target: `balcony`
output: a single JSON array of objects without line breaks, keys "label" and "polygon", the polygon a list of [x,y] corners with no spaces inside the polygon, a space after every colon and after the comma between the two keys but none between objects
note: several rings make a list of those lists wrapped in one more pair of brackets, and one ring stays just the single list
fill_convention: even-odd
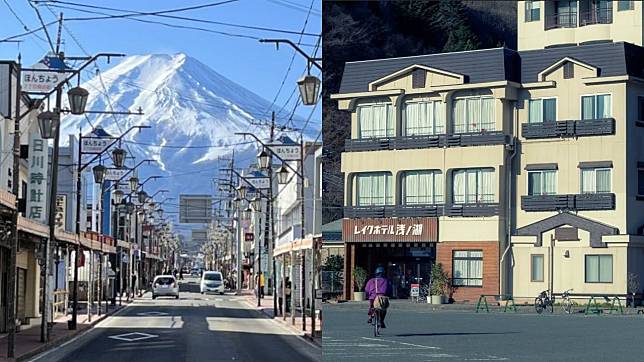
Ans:
[{"label": "balcony", "polygon": [[446,216],[455,217],[478,217],[495,216],[499,215],[499,210],[500,208],[498,203],[473,203],[469,204],[451,204],[446,206],[445,213]]},{"label": "balcony", "polygon": [[521,197],[521,209],[528,212],[549,211],[578,211],[601,210],[613,210],[615,207],[615,195],[611,193],[598,193],[596,194],[575,194],[553,195],[527,195]]},{"label": "balcony", "polygon": [[349,139],[345,140],[345,152],[374,151],[385,150],[419,149],[430,148],[453,147],[482,146],[485,145],[501,145],[510,143],[510,136],[500,131],[491,131],[489,132],[461,133],[453,134],[427,135],[402,136],[393,138],[355,139]]},{"label": "balcony", "polygon": [[436,217],[443,216],[466,217],[474,217],[495,216],[499,214],[499,203],[479,203],[477,204],[426,204],[387,206],[350,206],[344,208],[344,218],[376,218],[405,217]]},{"label": "balcony", "polygon": [[594,10],[582,12],[580,13],[579,26],[583,26],[597,24],[611,24],[613,21],[612,7],[607,7],[605,8],[598,8]]},{"label": "balcony", "polygon": [[561,13],[556,13],[545,17],[545,30],[553,29],[558,28],[570,28],[577,27],[577,12],[559,12]]},{"label": "balcony", "polygon": [[610,135],[615,134],[615,120],[612,118],[607,118],[603,119],[583,120],[569,120],[552,122],[532,123],[522,123],[522,136],[526,139],[535,139],[558,138],[591,136]]}]

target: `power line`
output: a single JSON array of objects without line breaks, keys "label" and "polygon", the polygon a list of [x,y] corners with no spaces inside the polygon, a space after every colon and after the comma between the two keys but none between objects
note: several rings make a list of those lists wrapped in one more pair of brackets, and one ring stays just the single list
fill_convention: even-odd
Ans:
[{"label": "power line", "polygon": [[[299,4],[284,0],[268,0],[268,1],[280,6],[292,9],[298,11],[303,12],[307,12],[306,8]],[[320,18],[321,14],[319,11],[315,10],[311,12],[316,16]]]},{"label": "power line", "polygon": [[34,9],[40,22],[42,26],[52,51],[52,53],[56,54],[56,52],[52,41],[43,20],[39,11],[37,7],[36,7],[28,0],[28,4]]}]

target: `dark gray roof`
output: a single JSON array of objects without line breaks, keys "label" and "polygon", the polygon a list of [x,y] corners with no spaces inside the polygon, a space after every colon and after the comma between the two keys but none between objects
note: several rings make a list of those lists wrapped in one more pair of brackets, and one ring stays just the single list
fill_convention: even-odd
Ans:
[{"label": "dark gray roof", "polygon": [[637,71],[641,73],[641,65],[644,60],[642,57],[642,48],[628,43],[620,42],[608,42],[606,43],[599,43],[576,46],[570,46],[524,51],[519,52],[521,60],[521,82],[536,82],[538,73],[542,71],[549,66],[565,57],[570,57],[598,68],[601,77],[612,76],[625,75],[629,74],[634,75],[634,69],[627,73],[627,62],[633,63],[632,58],[639,59],[640,69]]},{"label": "dark gray roof", "polygon": [[322,235],[323,243],[329,241],[342,241],[342,219],[338,219],[321,226]]},{"label": "dark gray roof", "polygon": [[418,64],[465,75],[467,83],[477,83],[506,80],[526,83],[536,81],[539,72],[565,57],[570,57],[599,68],[601,76],[633,75],[639,77],[644,76],[644,48],[626,42],[607,42],[593,44],[565,46],[517,52],[506,48],[501,48],[437,54],[346,63],[339,93],[367,92],[369,83],[412,65]]},{"label": "dark gray roof", "polygon": [[503,80],[507,79],[506,66],[510,67],[514,51],[504,48],[489,49],[436,54],[396,58],[351,62],[346,63],[339,93],[367,92],[369,83],[415,64],[436,68],[442,70],[465,75],[468,83],[478,83]]}]

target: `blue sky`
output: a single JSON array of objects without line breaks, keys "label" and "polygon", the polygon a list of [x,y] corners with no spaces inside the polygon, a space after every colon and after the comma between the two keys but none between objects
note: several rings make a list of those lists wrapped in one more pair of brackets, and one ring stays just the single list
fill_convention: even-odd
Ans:
[{"label": "blue sky", "polygon": [[[152,54],[184,52],[208,65],[216,71],[272,102],[292,60],[293,50],[284,44],[277,52],[274,45],[260,43],[256,40],[222,35],[187,29],[178,29],[121,18],[104,20],[69,21],[64,24],[82,47],[77,46],[69,32],[63,30],[63,48],[67,56],[84,56],[86,52],[92,54],[99,52],[116,52],[128,54]],[[301,32],[311,4],[311,0],[240,0],[235,2],[212,7],[170,14],[169,15]],[[29,5],[28,0],[0,0],[0,39],[24,32],[22,23],[9,11],[7,3],[30,30],[40,26],[36,13]],[[145,12],[173,9],[218,2],[206,0],[140,0],[136,1],[112,0],[67,0],[74,3]],[[21,43],[0,43],[0,59],[14,61],[21,52],[23,65],[30,65],[38,61],[49,49],[44,33],[39,31],[36,35],[24,36]],[[269,32],[149,16],[140,19],[207,28],[218,31],[263,38],[288,38],[296,42],[300,35]],[[297,54],[276,104],[280,107],[285,104],[306,66],[306,61]],[[54,14],[63,11],[65,18],[102,16],[56,7],[69,5],[53,2],[49,7],[40,4],[39,9],[45,23],[55,20]],[[313,6],[305,28],[306,33],[321,34],[321,0],[313,0]],[[311,55],[314,48],[317,38],[312,36],[303,36],[302,41],[304,50]],[[310,107],[300,106],[295,113],[307,118],[311,111]],[[319,124],[321,118],[321,107],[317,106],[313,119]],[[51,36],[55,40],[57,26],[53,25],[48,28]],[[293,96],[286,109],[292,109],[295,102]],[[90,11],[110,12],[106,10],[84,8]],[[314,68],[313,73],[319,76],[319,72]]]}]

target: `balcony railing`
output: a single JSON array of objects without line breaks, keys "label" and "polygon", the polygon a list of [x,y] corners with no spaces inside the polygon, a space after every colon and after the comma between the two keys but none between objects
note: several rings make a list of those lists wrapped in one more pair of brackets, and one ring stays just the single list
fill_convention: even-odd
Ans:
[{"label": "balcony railing", "polygon": [[604,119],[582,120],[569,120],[552,122],[532,123],[526,123],[522,124],[522,136],[527,139],[559,138],[560,137],[581,137],[588,136],[611,135],[615,133],[615,120],[612,118],[606,118]]},{"label": "balcony railing", "polygon": [[345,152],[373,151],[384,150],[407,149],[438,148],[445,147],[460,147],[490,145],[496,145],[509,144],[510,140],[510,136],[505,134],[501,131],[451,134],[403,136],[388,138],[360,139],[349,139],[345,140]]},{"label": "balcony railing", "polygon": [[590,25],[595,24],[609,24],[613,22],[613,15],[611,6],[604,8],[599,8],[594,10],[582,12],[580,14],[580,26]]},{"label": "balcony railing", "polygon": [[568,28],[577,27],[577,12],[574,12],[562,12],[549,15],[545,17],[545,30],[551,29],[558,28]]},{"label": "balcony railing", "polygon": [[552,195],[527,195],[521,197],[521,209],[529,212],[534,211],[577,211],[600,210],[613,210],[615,207],[615,195],[611,193],[597,193],[595,194],[574,194]]},{"label": "balcony railing", "polygon": [[427,217],[450,216],[475,217],[494,216],[499,214],[499,203],[474,203],[472,204],[422,204],[408,205],[386,206],[350,206],[344,208],[344,217],[349,218],[378,218],[401,217]]}]

